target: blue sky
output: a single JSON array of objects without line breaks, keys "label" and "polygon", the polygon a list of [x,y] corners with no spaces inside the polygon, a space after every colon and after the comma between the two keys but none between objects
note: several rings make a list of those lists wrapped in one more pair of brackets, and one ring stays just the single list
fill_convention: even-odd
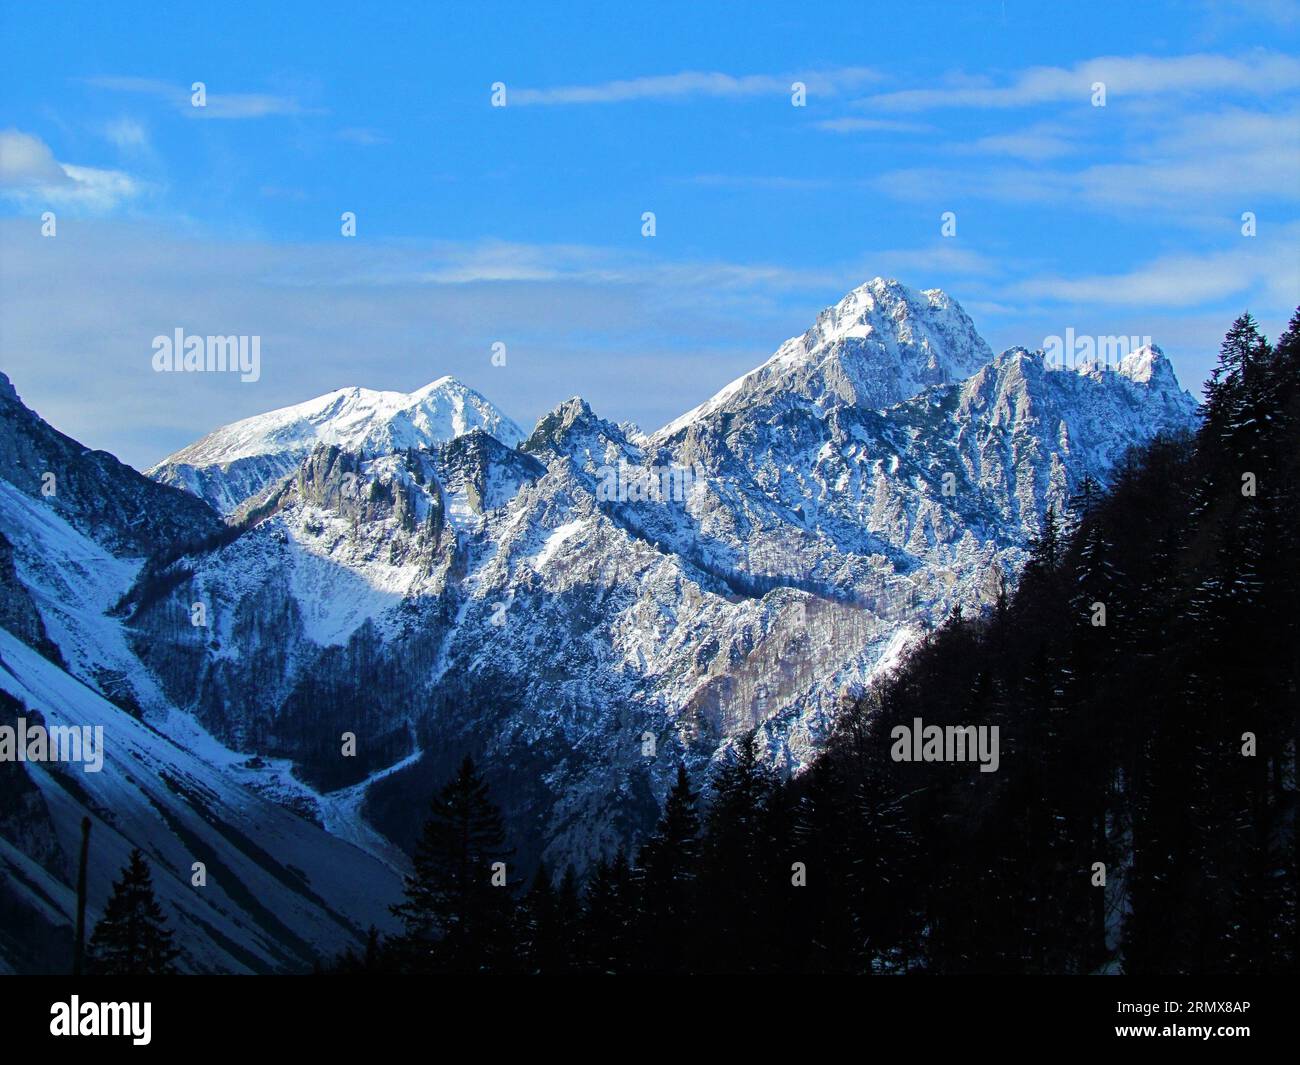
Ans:
[{"label": "blue sky", "polygon": [[[7,5],[0,16],[6,61],[0,68],[0,363],[27,402],[68,433],[143,467],[221,423],[350,384],[407,391],[449,372],[481,391],[526,427],[558,402],[579,393],[602,415],[655,429],[762,360],[848,290],[878,273],[956,296],[994,347],[1039,346],[1053,333],[1151,335],[1195,392],[1231,317],[1249,307],[1274,335],[1300,299],[1300,5],[1292,3],[972,3],[339,5],[89,4]],[[194,333],[261,335],[262,379],[153,373],[151,339],[179,327]],[[356,237],[340,235],[342,212],[356,212]],[[40,235],[44,211],[56,213],[57,236]],[[191,106],[193,82],[206,84],[207,107]],[[792,106],[792,82],[807,85],[806,107]],[[506,107],[491,107],[492,83],[506,85]],[[956,236],[941,236],[942,213],[956,213]],[[644,211],[656,213],[656,236],[641,236]],[[1106,107],[1091,105],[1095,81],[1106,83]],[[1245,211],[1256,214],[1256,236],[1241,233]],[[491,364],[495,342],[506,344],[506,366]]]}]

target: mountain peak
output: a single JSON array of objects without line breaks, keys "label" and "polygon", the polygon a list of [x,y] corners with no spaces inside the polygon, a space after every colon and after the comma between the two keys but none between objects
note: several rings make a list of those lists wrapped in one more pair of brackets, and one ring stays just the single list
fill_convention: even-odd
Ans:
[{"label": "mountain peak", "polygon": [[147,473],[156,479],[182,487],[206,499],[224,513],[231,513],[239,503],[288,471],[317,445],[330,444],[356,453],[377,454],[448,441],[478,427],[512,448],[525,438],[520,428],[479,393],[453,377],[443,376],[410,393],[379,391],[357,386],[339,389],[303,402],[249,417],[219,428],[163,460]]},{"label": "mountain peak", "polygon": [[1118,373],[1137,383],[1151,383],[1159,378],[1167,376],[1172,380],[1174,376],[1172,366],[1160,347],[1153,344],[1147,344],[1136,349],[1121,360]]},{"label": "mountain peak", "polygon": [[783,395],[801,396],[821,411],[844,405],[881,409],[906,400],[930,385],[965,379],[993,358],[993,353],[959,303],[939,289],[915,290],[894,279],[877,276],[853,289],[836,303],[820,312],[810,330],[785,342],[768,361],[720,390],[708,401],[662,429],[655,436],[666,439],[719,410],[733,410],[779,399]]},{"label": "mountain peak", "polygon": [[539,420],[533,432],[521,446],[521,450],[536,455],[572,454],[576,451],[595,449],[599,450],[608,442],[625,443],[622,429],[599,417],[585,400],[578,396],[574,396],[558,405]]},{"label": "mountain peak", "polygon": [[799,339],[809,350],[847,338],[877,338],[882,342],[913,342],[931,347],[941,355],[960,359],[968,365],[968,355],[977,356],[977,364],[969,365],[970,373],[992,357],[992,352],[975,331],[973,324],[958,303],[940,289],[915,290],[894,279],[877,276],[850,291],[837,303],[819,314],[814,326]]},{"label": "mountain peak", "polygon": [[449,375],[444,375],[409,394],[413,398],[424,397],[440,391],[466,393],[475,391],[464,384],[458,379]]}]

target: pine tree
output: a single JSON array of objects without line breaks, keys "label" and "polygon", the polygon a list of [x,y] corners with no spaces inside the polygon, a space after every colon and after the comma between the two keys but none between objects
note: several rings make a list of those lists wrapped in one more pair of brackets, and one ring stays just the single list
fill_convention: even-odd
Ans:
[{"label": "pine tree", "polygon": [[575,868],[570,864],[566,868],[555,894],[556,902],[556,927],[562,946],[561,972],[575,972],[581,968],[586,956],[585,930],[582,919],[583,913],[582,894]]},{"label": "pine tree", "polygon": [[586,966],[598,973],[615,974],[631,971],[635,967],[634,956],[638,947],[634,932],[636,926],[644,926],[644,920],[638,913],[639,894],[625,853],[621,848],[612,861],[601,860],[592,875],[587,889],[582,942]]},{"label": "pine tree", "polygon": [[667,798],[663,813],[654,832],[641,849],[638,861],[643,910],[644,956],[652,972],[678,972],[689,968],[692,956],[691,926],[698,902],[696,889],[699,873],[700,821],[697,807],[698,795],[692,788],[684,765],[679,763],[676,781]]},{"label": "pine tree", "polygon": [[165,975],[177,972],[174,961],[180,954],[172,945],[173,932],[166,928],[166,919],[155,898],[149,869],[139,849],[134,849],[120,879],[115,882],[103,916],[95,927],[89,946],[89,972],[103,975]]},{"label": "pine tree", "polygon": [[1217,364],[1207,385],[1202,440],[1214,446],[1205,450],[1213,473],[1228,473],[1244,458],[1253,457],[1262,423],[1261,403],[1266,400],[1268,391],[1263,382],[1271,356],[1271,349],[1251,315],[1246,312],[1234,321],[1221,346]]},{"label": "pine tree", "polygon": [[521,901],[517,916],[516,950],[524,972],[550,975],[574,971],[579,967],[584,955],[584,931],[581,926],[581,902],[573,866],[568,866],[557,889],[549,869],[543,861],[538,867],[532,886]]},{"label": "pine tree", "polygon": [[475,972],[503,969],[507,964],[513,902],[510,885],[493,884],[500,877],[493,865],[505,862],[511,852],[507,850],[500,812],[490,799],[488,786],[478,773],[471,757],[466,756],[457,774],[434,799],[413,858],[414,873],[405,880],[405,901],[391,908],[406,930],[401,944],[409,966],[419,970]]},{"label": "pine tree", "polygon": [[704,866],[706,880],[702,894],[705,953],[708,967],[722,972],[761,970],[765,938],[762,933],[763,915],[769,907],[770,894],[780,885],[782,892],[789,881],[789,867],[780,868],[768,859],[771,849],[764,838],[775,786],[770,773],[760,758],[756,734],[752,730],[737,739],[732,754],[720,764],[713,778]]},{"label": "pine tree", "polygon": [[556,894],[547,865],[541,861],[536,871],[533,884],[522,900],[518,912],[517,946],[523,969],[526,973],[551,975],[562,968],[567,946],[560,924]]},{"label": "pine tree", "polygon": [[[848,874],[857,858],[848,841],[852,814],[839,760],[831,755],[837,741],[834,737],[828,752],[816,761],[798,784],[799,794],[792,830],[792,858],[803,862],[808,873],[807,884],[794,895],[783,926],[790,944],[804,944],[797,956],[805,971],[817,973],[843,973],[853,971],[854,909]],[[844,707],[844,717],[853,712],[856,703]]]}]

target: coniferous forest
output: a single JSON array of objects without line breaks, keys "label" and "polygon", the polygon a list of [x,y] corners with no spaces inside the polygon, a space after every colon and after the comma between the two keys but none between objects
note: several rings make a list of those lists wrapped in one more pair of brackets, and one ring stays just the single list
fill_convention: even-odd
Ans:
[{"label": "coniferous forest", "polygon": [[[1300,574],[1300,310],[1274,345],[1245,314],[1232,325],[1206,390],[1202,425],[1194,436],[1158,439],[1126,459],[1107,490],[1085,480],[1065,514],[1050,513],[1019,583],[981,617],[957,614],[925,637],[889,680],[844,707],[835,735],[810,770],[779,780],[763,766],[754,735],[742,738],[708,780],[692,780],[680,769],[655,830],[636,850],[600,862],[582,884],[572,872],[540,868],[528,883],[516,883],[501,815],[470,758],[433,800],[403,900],[393,900],[403,934],[371,937],[365,952],[322,963],[327,972],[702,973],[1281,973],[1295,970],[1297,867],[1295,838]],[[928,725],[997,726],[1002,750],[997,772],[982,773],[977,763],[894,761],[890,731],[920,718]]]}]

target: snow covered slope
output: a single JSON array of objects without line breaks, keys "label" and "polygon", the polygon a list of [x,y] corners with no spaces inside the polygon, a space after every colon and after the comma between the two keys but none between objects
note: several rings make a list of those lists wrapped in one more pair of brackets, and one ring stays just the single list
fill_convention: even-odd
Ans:
[{"label": "snow covered slope", "polygon": [[[0,897],[6,917],[4,935],[20,968],[57,972],[68,963],[75,910],[75,864],[83,816],[92,820],[88,892],[92,928],[133,846],[142,848],[151,866],[156,894],[184,951],[180,964],[188,971],[254,972],[307,970],[316,959],[358,944],[370,922],[387,925],[386,901],[401,893],[399,878],[387,864],[260,794],[250,785],[267,774],[239,768],[243,760],[211,743],[189,751],[160,731],[126,713],[9,634],[0,629],[0,688],[22,704],[18,712],[49,727],[73,725],[103,728],[105,761],[99,773],[68,763],[9,764],[25,773],[38,794],[25,797],[25,829],[9,824],[0,836]],[[206,886],[192,885],[194,862],[206,866]],[[39,949],[31,951],[31,933],[40,930]],[[20,912],[31,926],[9,919]]]},{"label": "snow covered slope", "polygon": [[147,472],[159,482],[180,487],[206,500],[225,515],[231,513],[244,501],[297,466],[298,462],[318,444],[335,445],[355,453],[380,454],[449,440],[479,427],[512,447],[523,439],[523,432],[480,394],[451,377],[443,377],[410,394],[351,387],[224,426],[172,455]]}]

